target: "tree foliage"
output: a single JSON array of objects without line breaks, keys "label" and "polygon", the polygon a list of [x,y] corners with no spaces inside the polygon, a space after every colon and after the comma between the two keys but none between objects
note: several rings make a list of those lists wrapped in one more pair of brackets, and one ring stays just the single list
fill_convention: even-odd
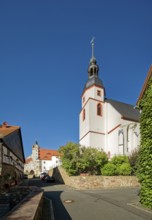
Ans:
[{"label": "tree foliage", "polygon": [[82,147],[81,148],[79,144],[71,143],[72,142],[68,143],[65,146],[61,147],[60,146],[59,152],[61,153],[62,157],[62,163],[64,168],[65,168],[69,175],[77,175],[81,173],[100,174],[101,174],[101,167],[102,167],[108,162],[108,158],[106,154],[102,152],[99,152],[97,149]]},{"label": "tree foliage", "polygon": [[81,155],[81,157],[79,161],[79,168],[80,172],[86,172],[92,174],[97,174],[97,175],[101,174],[101,168],[108,162],[108,158],[106,154],[103,152],[101,152],[96,149],[92,148],[87,148],[83,147],[80,149]]},{"label": "tree foliage", "polygon": [[152,208],[152,77],[149,82],[149,85],[145,93],[143,98],[139,104],[139,107],[142,109],[140,121],[141,143],[141,147],[140,145],[139,155],[137,163],[137,175],[141,184],[140,196],[140,200],[142,204],[146,205],[148,207]]},{"label": "tree foliage", "polygon": [[62,164],[64,168],[65,168],[69,175],[77,175],[79,172],[78,164],[79,164],[80,155],[79,146],[81,145],[74,143],[70,142],[68,143],[64,146],[60,147],[59,151],[61,154],[62,160]]}]

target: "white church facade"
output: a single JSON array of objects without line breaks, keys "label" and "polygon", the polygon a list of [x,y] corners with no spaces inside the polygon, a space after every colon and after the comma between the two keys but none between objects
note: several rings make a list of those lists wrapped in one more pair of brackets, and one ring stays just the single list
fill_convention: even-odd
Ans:
[{"label": "white church facade", "polygon": [[133,151],[139,147],[140,141],[140,137],[139,118],[140,114],[138,109],[135,109],[133,105],[128,104],[106,98],[105,97],[105,89],[101,79],[98,76],[99,68],[96,60],[94,56],[94,43],[92,43],[92,57],[88,69],[88,79],[85,85],[84,89],[82,93],[82,106],[81,111],[79,117],[79,142],[81,146],[91,147],[107,153],[110,158],[116,155],[129,155]]}]

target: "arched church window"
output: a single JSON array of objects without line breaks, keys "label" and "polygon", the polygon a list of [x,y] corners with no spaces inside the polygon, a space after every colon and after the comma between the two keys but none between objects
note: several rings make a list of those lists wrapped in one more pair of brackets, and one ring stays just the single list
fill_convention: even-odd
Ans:
[{"label": "arched church window", "polygon": [[85,119],[85,109],[83,109],[83,122]]},{"label": "arched church window", "polygon": [[123,145],[124,139],[124,137],[123,130],[119,130],[118,136],[119,134],[118,139],[118,141],[119,145]]},{"label": "arched church window", "polygon": [[102,116],[102,107],[101,103],[98,103],[97,106],[97,115]]}]

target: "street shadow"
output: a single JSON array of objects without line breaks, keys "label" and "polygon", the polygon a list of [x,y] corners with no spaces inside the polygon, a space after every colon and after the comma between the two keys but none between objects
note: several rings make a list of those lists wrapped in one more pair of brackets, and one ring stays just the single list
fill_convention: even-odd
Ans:
[{"label": "street shadow", "polygon": [[[64,205],[64,201],[62,201],[61,196],[61,195],[63,191],[50,191],[44,190],[44,197],[45,197],[50,200],[52,205],[54,216],[54,220],[72,220],[72,219],[66,209]],[[46,187],[56,185],[65,185],[57,182],[47,183],[46,182],[41,180],[38,178],[33,178],[35,179],[30,179],[28,182],[28,186],[36,186],[43,189]],[[45,212],[45,208],[44,206],[44,210]]]},{"label": "street shadow", "polygon": [[45,191],[44,194],[45,197],[52,201],[53,210],[54,214],[54,219],[57,220],[72,220],[72,219],[66,209],[63,204],[64,204],[64,201],[61,200],[61,195],[63,191]]}]

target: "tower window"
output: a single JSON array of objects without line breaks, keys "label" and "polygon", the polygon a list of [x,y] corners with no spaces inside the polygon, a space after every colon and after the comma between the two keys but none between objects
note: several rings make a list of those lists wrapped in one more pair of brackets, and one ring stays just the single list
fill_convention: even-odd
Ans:
[{"label": "tower window", "polygon": [[91,67],[90,71],[90,75],[89,73],[90,77],[93,76],[93,69]]},{"label": "tower window", "polygon": [[97,105],[97,115],[102,116],[102,106],[99,102]]},{"label": "tower window", "polygon": [[97,90],[97,96],[101,96],[101,91],[99,90]]},{"label": "tower window", "polygon": [[83,118],[82,118],[84,122],[85,118],[85,108],[83,111]]}]

